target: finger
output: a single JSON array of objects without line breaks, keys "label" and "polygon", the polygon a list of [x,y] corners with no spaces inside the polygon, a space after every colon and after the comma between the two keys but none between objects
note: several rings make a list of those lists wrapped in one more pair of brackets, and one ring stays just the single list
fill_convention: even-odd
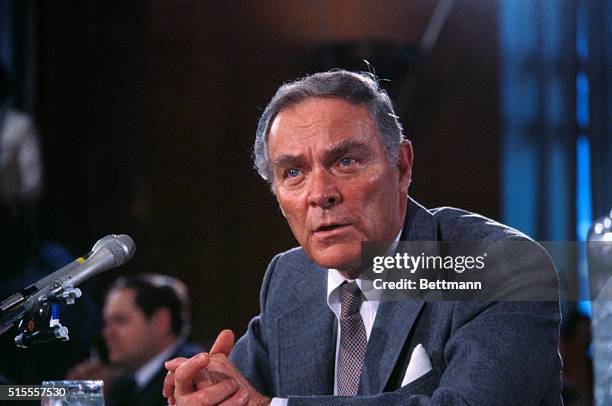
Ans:
[{"label": "finger", "polygon": [[248,403],[250,399],[249,393],[244,389],[238,389],[233,395],[218,405],[221,406],[237,406],[244,405]]},{"label": "finger", "polygon": [[239,387],[237,383],[233,380],[229,379],[209,386],[203,390],[199,390],[188,397],[197,400],[197,404],[212,405],[216,405],[228,399],[238,391]]},{"label": "finger", "polygon": [[226,374],[219,373],[208,370],[208,366],[207,368],[207,372],[208,372],[213,383],[217,383],[224,380],[229,379],[230,379],[230,376]]},{"label": "finger", "polygon": [[199,372],[205,368],[209,362],[209,354],[203,353],[193,357],[186,361],[175,370],[174,377],[175,396],[192,393],[195,389],[194,384]]},{"label": "finger", "polygon": [[211,349],[210,353],[222,353],[229,356],[234,345],[235,340],[235,336],[232,330],[225,330],[221,331]]},{"label": "finger", "polygon": [[164,380],[164,383],[162,391],[163,396],[168,398],[168,403],[172,405],[175,404],[174,391],[175,388],[174,379],[175,378],[173,373],[177,368],[189,359],[182,357],[178,357],[164,363],[165,366],[168,372]]},{"label": "finger", "polygon": [[[224,354],[218,353],[209,355],[209,361],[206,370],[213,376],[219,375],[226,376],[235,381],[239,387],[239,391],[243,391],[247,393],[248,401],[249,403],[260,404],[268,404],[270,400],[255,390],[248,381]],[[228,404],[241,404],[242,398],[238,396],[231,400],[233,401],[227,400]]]},{"label": "finger", "polygon": [[173,395],[174,391],[174,374],[172,371],[168,371],[164,380],[163,386],[162,393],[164,397],[169,398]]},{"label": "finger", "polygon": [[174,371],[181,365],[189,359],[183,357],[179,357],[168,361],[164,363],[165,368],[170,371]]},{"label": "finger", "polygon": [[174,372],[169,371],[166,376],[164,380],[164,384],[162,392],[162,395],[167,398],[168,405],[176,405],[176,400],[174,396]]},{"label": "finger", "polygon": [[[224,379],[216,380],[208,370],[207,367],[203,369],[199,370],[197,374],[194,378],[194,383],[197,389],[201,389],[209,386]],[[227,377],[223,378],[227,380]]]},{"label": "finger", "polygon": [[228,376],[235,378],[235,374],[240,372],[236,370],[231,362],[224,354],[210,354],[210,358],[207,366],[207,370],[212,374],[216,375],[220,374]]}]

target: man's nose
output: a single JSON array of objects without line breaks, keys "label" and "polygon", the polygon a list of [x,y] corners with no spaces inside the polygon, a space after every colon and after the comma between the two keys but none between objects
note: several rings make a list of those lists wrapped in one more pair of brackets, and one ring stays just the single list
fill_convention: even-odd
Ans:
[{"label": "man's nose", "polygon": [[311,188],[309,196],[309,203],[311,207],[319,207],[326,209],[340,203],[342,199],[340,192],[333,178],[333,175],[322,169],[315,169],[312,173],[311,184]]}]

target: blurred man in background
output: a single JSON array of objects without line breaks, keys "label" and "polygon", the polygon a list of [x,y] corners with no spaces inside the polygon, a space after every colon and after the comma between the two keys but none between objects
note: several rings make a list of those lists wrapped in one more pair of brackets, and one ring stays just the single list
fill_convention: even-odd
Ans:
[{"label": "blurred man in background", "polygon": [[118,278],[111,286],[106,296],[103,314],[105,324],[103,335],[108,351],[109,365],[104,364],[96,360],[90,360],[76,366],[67,376],[71,379],[104,379],[108,392],[107,404],[111,406],[116,405],[140,405],[144,406],[167,405],[161,391],[165,374],[163,362],[175,357],[190,357],[202,351],[200,346],[187,342],[190,331],[189,299],[186,287],[182,282],[172,277],[156,274],[143,274]]}]

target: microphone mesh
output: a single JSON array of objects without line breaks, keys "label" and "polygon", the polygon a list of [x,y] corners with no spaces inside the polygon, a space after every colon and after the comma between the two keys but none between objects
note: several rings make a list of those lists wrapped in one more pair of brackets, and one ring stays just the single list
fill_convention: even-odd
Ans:
[{"label": "microphone mesh", "polygon": [[105,244],[105,248],[109,250],[114,258],[115,266],[120,266],[124,264],[127,260],[126,252],[125,252],[120,243],[116,240],[110,240]]},{"label": "microphone mesh", "polygon": [[133,256],[135,252],[136,249],[135,244],[133,240],[130,236],[123,234],[117,236],[118,240],[120,240],[123,244],[123,248],[127,256],[126,260],[130,260]]}]

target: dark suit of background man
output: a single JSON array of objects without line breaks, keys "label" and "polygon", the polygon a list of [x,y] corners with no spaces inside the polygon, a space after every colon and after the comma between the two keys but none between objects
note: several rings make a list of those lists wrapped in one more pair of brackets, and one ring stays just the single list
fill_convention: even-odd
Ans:
[{"label": "dark suit of background man", "polygon": [[[102,378],[111,391],[105,403],[110,406],[165,406],[167,402],[162,395],[162,387],[165,374],[164,362],[175,357],[190,357],[202,351],[200,346],[185,342],[190,330],[189,298],[186,286],[181,281],[168,276],[157,274],[141,274],[125,277],[120,277],[114,282],[107,293],[103,311],[105,325],[103,334],[108,351],[110,365],[104,365],[96,361],[87,361],[74,368],[68,377],[74,379]],[[109,381],[117,367],[126,372],[117,378]]]},{"label": "dark suit of background man", "polygon": [[546,302],[495,301],[427,302],[421,300],[387,301],[369,300],[355,291],[353,280],[361,287],[361,241],[423,240],[428,241],[524,241],[532,247],[528,256],[512,255],[507,258],[518,281],[528,285],[530,269],[551,268],[547,253],[518,232],[484,217],[453,208],[428,210],[408,197],[413,159],[411,143],[405,139],[388,97],[371,75],[340,71],[319,73],[282,86],[264,111],[258,126],[255,147],[255,165],[261,176],[269,181],[285,218],[301,247],[277,255],[268,266],[261,292],[261,314],[252,320],[247,331],[226,358],[233,343],[233,334],[223,331],[209,354],[170,362],[163,392],[179,405],[226,404],[267,404],[314,405],[357,404],[442,405],[555,405],[560,403],[560,359],[558,353],[559,299]]}]

